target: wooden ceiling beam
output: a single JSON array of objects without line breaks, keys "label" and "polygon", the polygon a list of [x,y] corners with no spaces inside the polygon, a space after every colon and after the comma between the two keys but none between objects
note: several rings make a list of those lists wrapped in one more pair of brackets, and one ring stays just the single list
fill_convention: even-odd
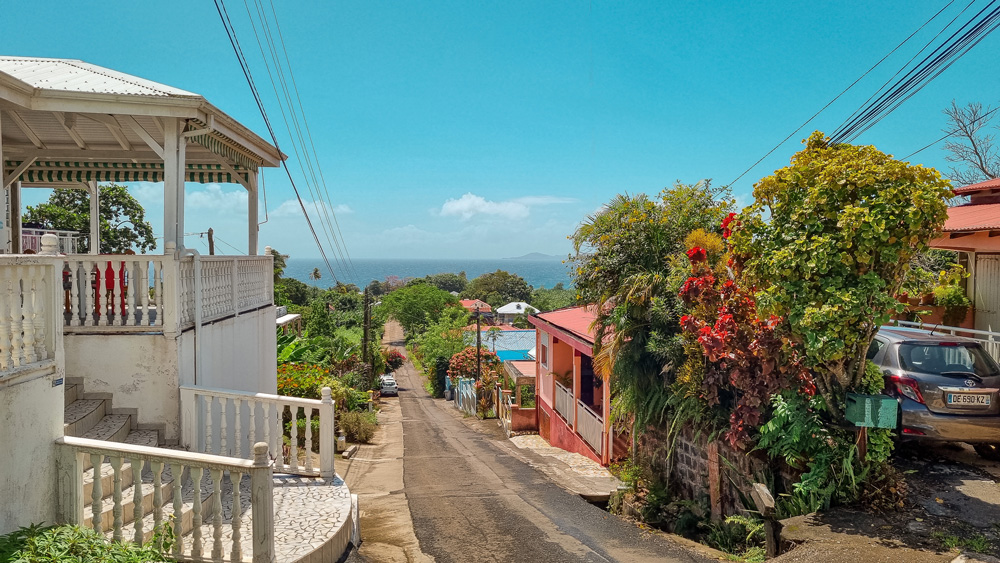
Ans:
[{"label": "wooden ceiling beam", "polygon": [[72,113],[54,112],[52,114],[78,147],[82,150],[87,150],[88,148],[87,144],[75,129],[76,115]]},{"label": "wooden ceiling beam", "polygon": [[15,124],[29,139],[36,148],[44,149],[45,145],[40,138],[30,127],[18,113],[15,110],[10,109],[5,110],[7,114]]}]

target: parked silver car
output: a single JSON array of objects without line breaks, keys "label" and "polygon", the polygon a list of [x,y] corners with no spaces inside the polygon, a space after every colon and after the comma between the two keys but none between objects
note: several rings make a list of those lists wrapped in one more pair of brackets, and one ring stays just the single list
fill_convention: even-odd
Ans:
[{"label": "parked silver car", "polygon": [[883,327],[877,334],[868,352],[868,358],[883,369],[886,383],[885,393],[898,399],[901,411],[899,433],[903,439],[965,442],[972,445],[981,457],[1000,460],[1000,367],[975,340],[947,335],[940,335],[924,330]]},{"label": "parked silver car", "polygon": [[381,380],[380,394],[384,396],[389,395],[398,395],[398,389],[396,381],[393,377],[383,376]]}]

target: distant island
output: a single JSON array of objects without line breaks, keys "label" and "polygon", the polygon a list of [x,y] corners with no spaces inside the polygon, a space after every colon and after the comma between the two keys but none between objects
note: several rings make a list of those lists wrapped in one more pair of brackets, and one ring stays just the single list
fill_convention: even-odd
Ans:
[{"label": "distant island", "polygon": [[522,256],[514,257],[508,257],[503,259],[508,260],[554,260],[561,259],[561,256],[551,255],[536,252],[532,252]]}]

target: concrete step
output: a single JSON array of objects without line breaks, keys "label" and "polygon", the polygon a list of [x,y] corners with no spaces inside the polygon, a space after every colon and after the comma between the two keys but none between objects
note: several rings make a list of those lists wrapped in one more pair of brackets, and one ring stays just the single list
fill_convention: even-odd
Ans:
[{"label": "concrete step", "polygon": [[64,407],[64,435],[78,437],[82,436],[100,422],[108,413],[107,401],[100,399],[78,399]]},{"label": "concrete step", "polygon": [[80,398],[79,396],[80,394],[81,386],[76,384],[66,384],[64,390],[64,407],[68,406]]},{"label": "concrete step", "polygon": [[[106,415],[96,424],[89,430],[79,437],[97,440],[116,442],[124,442],[131,430],[131,415]],[[84,470],[88,470],[92,468],[90,456],[86,456],[84,462]]]},{"label": "concrete step", "polygon": [[130,431],[124,440],[124,443],[128,444],[145,446],[150,447],[159,447],[159,438],[157,430],[144,430],[143,429]]}]

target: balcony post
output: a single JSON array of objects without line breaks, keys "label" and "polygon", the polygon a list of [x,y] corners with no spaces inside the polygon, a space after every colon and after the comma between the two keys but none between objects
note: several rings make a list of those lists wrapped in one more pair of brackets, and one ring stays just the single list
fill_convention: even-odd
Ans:
[{"label": "balcony post", "polygon": [[253,446],[254,458],[254,466],[251,470],[252,542],[252,563],[271,563],[275,562],[274,539],[273,482],[273,473],[272,462],[269,457],[267,443],[259,442]]},{"label": "balcony post", "polygon": [[61,524],[68,524],[81,525],[84,520],[84,485],[83,480],[84,454],[69,446],[56,445],[57,453],[56,457],[57,471],[57,522]]},{"label": "balcony post", "polygon": [[320,476],[325,479],[329,479],[335,476],[334,462],[336,455],[336,442],[334,418],[335,414],[335,406],[332,399],[331,388],[323,387],[321,391],[322,403],[319,409],[320,421]]},{"label": "balcony post", "polygon": [[89,181],[87,185],[90,196],[90,212],[89,223],[90,229],[89,254],[94,255],[100,254],[100,235],[99,224],[100,226],[99,188],[96,181]]},{"label": "balcony post", "polygon": [[258,182],[257,173],[253,171],[248,170],[248,250],[247,255],[254,256],[258,254],[258,192],[257,188]]}]

